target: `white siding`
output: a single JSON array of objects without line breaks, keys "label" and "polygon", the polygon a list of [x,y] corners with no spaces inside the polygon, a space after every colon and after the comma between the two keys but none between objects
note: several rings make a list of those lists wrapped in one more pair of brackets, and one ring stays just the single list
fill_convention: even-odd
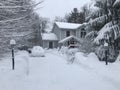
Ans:
[{"label": "white siding", "polygon": [[53,48],[57,48],[58,46],[58,41],[43,41],[43,48],[49,48],[49,42],[53,42]]},{"label": "white siding", "polygon": [[80,38],[80,30],[77,30],[76,33],[76,37],[79,38]]}]

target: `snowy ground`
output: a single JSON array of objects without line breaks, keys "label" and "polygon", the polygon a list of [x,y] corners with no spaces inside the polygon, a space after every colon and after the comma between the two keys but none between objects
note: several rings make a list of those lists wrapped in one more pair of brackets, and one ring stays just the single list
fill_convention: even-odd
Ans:
[{"label": "snowy ground", "polygon": [[51,50],[46,52],[46,56],[44,57],[29,57],[27,53],[25,52],[20,52],[16,53],[16,59],[15,57],[16,62],[15,71],[11,70],[11,59],[9,54],[7,57],[0,61],[0,90],[120,90],[120,84],[119,86],[120,80],[120,63],[119,61],[113,64],[109,64],[107,67],[104,62],[100,62],[98,61],[96,56],[92,53],[86,57],[83,53],[77,53],[75,62],[72,64],[68,64],[65,56],[60,54],[55,50]]}]

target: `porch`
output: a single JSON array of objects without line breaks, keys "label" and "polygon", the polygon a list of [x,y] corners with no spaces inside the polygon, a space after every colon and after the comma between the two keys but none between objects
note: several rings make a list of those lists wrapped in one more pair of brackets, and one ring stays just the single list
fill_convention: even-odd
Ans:
[{"label": "porch", "polygon": [[67,37],[63,39],[58,42],[60,47],[62,46],[66,46],[70,48],[80,47],[80,43],[81,43],[80,39],[72,35],[72,36]]}]

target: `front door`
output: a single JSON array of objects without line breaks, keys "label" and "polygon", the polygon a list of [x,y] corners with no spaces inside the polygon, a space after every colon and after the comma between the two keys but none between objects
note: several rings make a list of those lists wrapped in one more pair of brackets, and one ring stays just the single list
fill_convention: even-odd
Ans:
[{"label": "front door", "polygon": [[49,48],[53,48],[53,42],[49,42]]},{"label": "front door", "polygon": [[70,40],[70,44],[71,46],[69,47],[74,48],[74,46],[75,42],[73,38]]}]

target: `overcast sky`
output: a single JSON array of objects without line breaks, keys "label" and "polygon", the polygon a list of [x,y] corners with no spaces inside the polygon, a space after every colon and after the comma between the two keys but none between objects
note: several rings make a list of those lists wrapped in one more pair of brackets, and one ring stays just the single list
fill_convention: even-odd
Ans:
[{"label": "overcast sky", "polygon": [[[53,20],[55,16],[61,16],[62,17],[66,15],[64,14],[71,12],[69,11],[74,10],[72,9],[76,7],[79,8],[83,6],[83,5],[91,1],[89,0],[44,0],[44,2],[42,3],[41,7],[42,6],[42,8],[39,8],[41,6],[38,7],[37,6],[38,10],[37,8],[37,11],[39,14],[40,15],[43,17],[46,17],[51,19],[52,20]],[[35,0],[37,2],[41,0]]]}]

